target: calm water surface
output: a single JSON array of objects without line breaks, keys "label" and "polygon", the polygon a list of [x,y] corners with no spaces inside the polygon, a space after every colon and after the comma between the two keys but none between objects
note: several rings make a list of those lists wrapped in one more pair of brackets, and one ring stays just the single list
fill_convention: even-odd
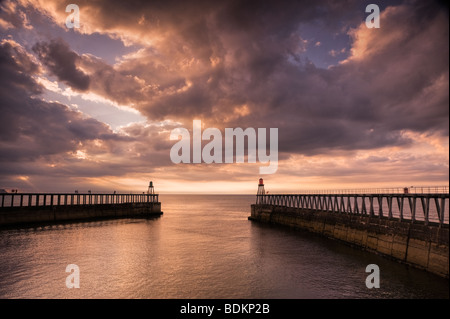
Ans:
[{"label": "calm water surface", "polygon": [[[161,218],[148,220],[130,219],[88,222],[15,230],[0,230],[0,298],[287,298],[449,298],[448,280],[385,259],[312,234],[247,221],[255,196],[213,195],[160,195],[164,214]],[[380,269],[380,289],[368,289],[364,283],[368,274],[364,270],[368,264],[377,264]],[[67,289],[65,282],[68,275],[65,271],[67,264],[77,264],[80,270],[80,289]]]}]

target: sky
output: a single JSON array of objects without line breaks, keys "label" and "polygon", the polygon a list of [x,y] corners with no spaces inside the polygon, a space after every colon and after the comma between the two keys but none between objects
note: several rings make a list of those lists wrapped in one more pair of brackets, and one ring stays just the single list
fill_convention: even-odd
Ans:
[{"label": "sky", "polygon": [[[297,193],[308,190],[449,185],[449,25],[448,6],[439,1],[360,1],[355,0],[335,1],[253,1],[231,0],[218,1],[26,0],[1,0],[0,6],[0,188],[25,192],[111,192],[143,192],[152,180],[157,193],[194,193],[255,194],[261,176],[269,193]],[[169,154],[180,141],[169,136],[180,127],[189,131],[192,154],[194,149],[193,121],[201,121],[202,132],[209,128],[219,132],[213,154],[225,153],[225,129],[252,128],[259,134],[258,128],[277,128],[277,171],[270,174],[260,174],[260,167],[269,165],[258,158],[254,164],[246,157],[244,163],[230,162],[175,163]],[[379,28],[368,28],[366,6],[372,3],[380,8]],[[79,27],[68,27],[66,21],[71,14],[65,8],[72,3],[79,7]],[[245,155],[253,150],[251,143],[245,142]],[[212,141],[212,137],[199,142],[202,148]]]}]

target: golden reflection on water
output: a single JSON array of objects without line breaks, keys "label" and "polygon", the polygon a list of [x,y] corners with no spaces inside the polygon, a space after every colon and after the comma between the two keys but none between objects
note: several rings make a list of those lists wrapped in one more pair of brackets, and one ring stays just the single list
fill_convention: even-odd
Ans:
[{"label": "golden reflection on water", "polygon": [[[255,196],[239,196],[161,195],[164,216],[154,219],[124,219],[56,225],[26,229],[0,231],[0,298],[233,298],[448,298],[448,281],[365,252],[308,233],[254,223],[247,220]],[[365,285],[365,267],[371,263],[379,264],[381,272],[381,288],[369,290]],[[80,269],[80,288],[68,289],[64,283],[68,275],[65,271],[67,264],[77,264]]]}]

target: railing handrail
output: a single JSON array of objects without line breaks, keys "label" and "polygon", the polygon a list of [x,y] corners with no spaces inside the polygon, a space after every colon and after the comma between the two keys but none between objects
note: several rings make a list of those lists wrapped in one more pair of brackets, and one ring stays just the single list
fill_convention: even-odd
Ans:
[{"label": "railing handrail", "polygon": [[149,194],[145,192],[137,193],[98,193],[100,192],[93,193],[95,192],[89,193],[90,192],[85,193],[77,192],[79,193],[71,192],[18,192],[16,193],[12,192],[8,192],[6,193],[0,193],[0,197],[2,195],[150,195],[148,196],[155,195],[160,195],[158,194]]},{"label": "railing handrail", "polygon": [[65,193],[17,193],[0,193],[0,209],[6,208],[19,207],[56,206],[89,205],[117,204],[158,202],[159,198],[159,194],[138,193]]},{"label": "railing handrail", "polygon": [[265,193],[267,194],[256,194],[256,196],[419,196],[430,197],[437,196],[449,196],[449,193],[327,193],[316,193],[318,194],[312,193],[269,193],[271,194]]},{"label": "railing handrail", "polygon": [[[449,224],[448,217],[449,193],[427,194],[390,194],[257,194],[256,200],[256,204],[266,204],[276,206],[290,207],[320,211],[344,213],[385,217],[392,219],[409,220],[413,222],[417,220],[422,220],[427,224],[432,221],[429,214],[433,214],[432,219],[434,218],[439,224]],[[422,209],[423,216],[416,214]]]},{"label": "railing handrail", "polygon": [[411,186],[407,187],[403,186],[393,187],[364,188],[340,189],[329,189],[307,190],[301,190],[300,193],[309,194],[361,194],[365,193],[378,194],[388,194],[392,193],[394,194],[405,193],[405,189],[408,193],[415,194],[442,193],[449,193],[449,185],[435,185],[433,186]]}]

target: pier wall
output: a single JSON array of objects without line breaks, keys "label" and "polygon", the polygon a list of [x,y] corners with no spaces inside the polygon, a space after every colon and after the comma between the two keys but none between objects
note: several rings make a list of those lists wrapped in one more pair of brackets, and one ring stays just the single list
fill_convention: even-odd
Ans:
[{"label": "pier wall", "polygon": [[103,219],[124,218],[139,217],[143,218],[147,217],[158,216],[162,215],[160,202],[146,202],[142,203],[129,203],[85,205],[69,205],[39,206],[5,207],[0,210],[0,227],[6,227],[20,225],[27,225],[39,223],[43,224],[74,221],[83,221],[97,219]]},{"label": "pier wall", "polygon": [[251,213],[250,220],[273,224],[282,225],[305,230],[325,236],[360,248],[430,272],[449,279],[449,229],[447,224],[415,222],[390,219],[384,217],[342,213],[334,213],[301,208],[296,208],[264,204],[251,205]]}]

